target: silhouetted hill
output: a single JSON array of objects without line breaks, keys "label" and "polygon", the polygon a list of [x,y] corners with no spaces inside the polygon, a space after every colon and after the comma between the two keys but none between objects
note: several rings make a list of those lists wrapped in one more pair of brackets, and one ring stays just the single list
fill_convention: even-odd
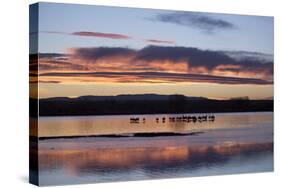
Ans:
[{"label": "silhouetted hill", "polygon": [[[190,97],[182,95],[169,95],[147,94],[137,94],[135,95],[100,96],[83,96],[75,98],[61,97],[42,99],[39,100],[39,115],[44,116],[78,115],[110,115],[133,114],[148,114],[171,113],[203,113],[226,112],[243,112],[266,111],[273,111],[273,100],[250,100],[246,97],[229,100],[216,100],[199,97]],[[30,105],[36,103],[36,99],[30,99]]]},{"label": "silhouetted hill", "polygon": [[90,96],[92,95],[86,96],[81,96],[76,98],[60,97],[56,97],[44,99],[41,99],[41,101],[104,101],[108,100],[125,101],[163,101],[168,100],[172,98],[181,97],[185,99],[186,100],[207,100],[207,98],[201,97],[190,97],[182,95],[168,95],[150,94],[122,94],[124,95],[110,96]]}]

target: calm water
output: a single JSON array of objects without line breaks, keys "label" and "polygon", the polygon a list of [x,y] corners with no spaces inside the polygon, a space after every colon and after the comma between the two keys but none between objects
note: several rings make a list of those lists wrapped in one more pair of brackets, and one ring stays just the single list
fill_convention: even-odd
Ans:
[{"label": "calm water", "polygon": [[[38,133],[40,137],[115,134],[123,134],[141,132],[178,132],[182,133],[195,132],[201,132],[200,134],[189,136],[134,137],[109,138],[105,137],[64,138],[43,140],[39,141],[39,172],[40,185],[51,185],[119,181],[180,177],[198,176],[269,171],[273,171],[273,112],[260,112],[258,113],[218,113],[214,122],[189,123],[185,122],[169,122],[169,118],[176,115],[161,115],[121,116],[90,116],[68,117],[48,117],[40,118]],[[130,124],[130,117],[140,117],[140,124]],[[161,121],[164,116],[165,122]],[[157,123],[156,118],[160,119]]]}]

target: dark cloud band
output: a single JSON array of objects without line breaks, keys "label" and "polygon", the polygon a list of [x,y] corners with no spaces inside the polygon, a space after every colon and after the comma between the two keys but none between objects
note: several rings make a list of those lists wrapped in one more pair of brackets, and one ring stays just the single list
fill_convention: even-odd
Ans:
[{"label": "dark cloud band", "polygon": [[249,58],[235,58],[222,51],[218,51],[202,50],[197,48],[179,47],[148,46],[140,50],[118,47],[104,47],[82,48],[76,48],[72,49],[72,54],[65,55],[61,54],[40,54],[39,70],[43,73],[41,76],[73,77],[77,78],[82,77],[88,77],[88,82],[92,78],[104,78],[105,82],[107,78],[115,78],[114,82],[134,82],[135,79],[139,82],[149,82],[153,81],[162,82],[199,82],[225,84],[257,84],[261,85],[268,84],[273,84],[273,62],[266,59],[253,57]]},{"label": "dark cloud band", "polygon": [[[79,57],[83,59],[92,60],[96,60],[105,57],[121,56],[123,57],[132,56],[133,58],[131,61],[132,64],[141,61],[145,65],[149,67],[150,62],[157,61],[170,61],[176,64],[183,61],[187,63],[189,68],[194,68],[203,67],[209,72],[220,66],[225,66],[225,71],[230,71],[230,68],[226,66],[236,66],[232,69],[236,72],[251,72],[255,74],[263,74],[269,76],[273,76],[273,62],[267,61],[263,59],[253,58],[240,59],[236,59],[228,55],[222,51],[201,50],[197,48],[179,47],[149,46],[139,50],[134,50],[126,48],[107,48],[103,47],[97,48],[76,48],[75,54]],[[223,70],[224,68],[219,69]]]},{"label": "dark cloud band", "polygon": [[41,76],[54,77],[90,77],[94,79],[95,77],[112,78],[124,78],[128,77],[131,81],[135,80],[135,82],[139,82],[141,80],[146,80],[159,79],[168,82],[203,82],[208,83],[231,84],[252,84],[265,85],[272,84],[272,82],[270,81],[266,81],[261,79],[247,78],[229,77],[198,74],[186,74],[172,73],[150,72],[71,72],[65,73],[57,72],[54,72],[50,73],[46,73],[39,75]]}]

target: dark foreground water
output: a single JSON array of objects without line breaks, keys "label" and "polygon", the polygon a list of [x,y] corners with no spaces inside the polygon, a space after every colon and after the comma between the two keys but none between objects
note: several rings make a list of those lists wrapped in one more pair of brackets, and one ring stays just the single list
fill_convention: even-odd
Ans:
[{"label": "dark foreground water", "polygon": [[[177,133],[200,132],[200,134],[185,136],[136,137],[123,137],[117,138],[97,137],[66,138],[39,140],[39,177],[40,185],[52,185],[120,181],[183,177],[228,174],[273,171],[273,112],[261,112],[259,113],[227,113],[215,114],[216,118],[214,122],[189,123],[183,122],[169,122],[168,118],[175,115],[151,115],[135,116],[146,120],[136,124],[131,124],[129,120],[131,116],[90,116],[68,117],[48,117],[40,119],[39,126],[39,137],[45,137],[60,136],[118,134],[141,132],[173,132]],[[163,116],[167,120],[162,122]],[[162,119],[156,122],[156,118]]]}]

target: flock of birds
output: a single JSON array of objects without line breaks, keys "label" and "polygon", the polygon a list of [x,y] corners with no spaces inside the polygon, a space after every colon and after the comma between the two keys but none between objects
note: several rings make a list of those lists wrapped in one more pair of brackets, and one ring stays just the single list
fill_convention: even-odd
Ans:
[{"label": "flock of birds", "polygon": [[[166,118],[167,117],[161,117],[163,118],[156,117],[155,121],[157,122],[155,123],[161,123],[159,122],[165,123],[167,119],[170,122],[188,122],[186,123],[192,122],[194,123],[199,122],[199,123],[203,122],[207,122],[207,121],[211,122],[215,121],[215,117],[214,115],[210,115],[194,116],[196,115],[190,116],[186,116],[182,115],[184,116],[178,116]],[[145,124],[146,118],[133,117],[131,118],[130,119],[130,123],[137,124],[141,122]]]}]

